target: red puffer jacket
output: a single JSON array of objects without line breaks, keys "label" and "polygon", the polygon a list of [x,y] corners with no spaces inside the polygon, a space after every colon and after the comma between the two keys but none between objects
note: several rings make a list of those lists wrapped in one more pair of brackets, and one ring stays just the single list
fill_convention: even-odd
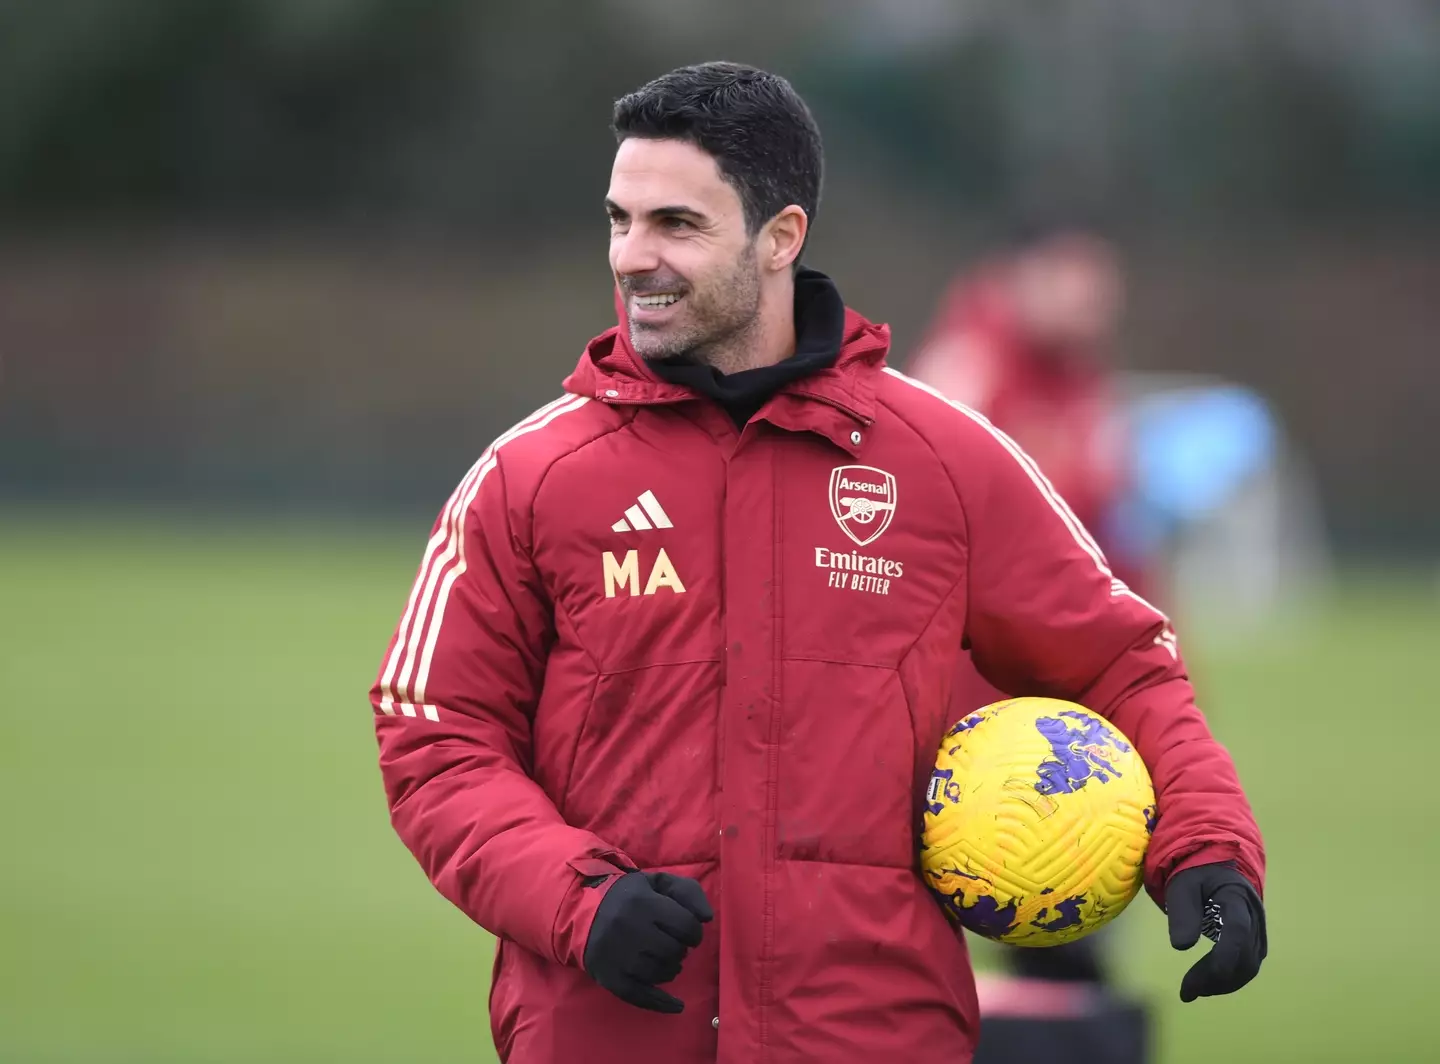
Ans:
[{"label": "red puffer jacket", "polygon": [[[373,691],[383,776],[396,829],[443,895],[499,938],[489,1010],[501,1059],[517,1064],[640,1062],[752,1064],[870,1064],[934,1056],[968,1061],[979,1022],[966,948],[918,877],[916,840],[925,785],[948,717],[948,686],[963,642],[985,675],[1004,690],[1075,699],[1108,715],[1136,742],[1160,790],[1146,885],[1158,899],[1169,874],[1191,864],[1228,858],[1261,884],[1262,843],[1230,760],[1198,713],[1168,622],[1114,579],[1091,540],[1030,460],[983,419],[884,367],[889,331],[847,311],[844,350],[834,367],[786,385],[741,432],[715,403],[653,377],[614,328],[591,343],[560,398],[500,437],[464,478],[437,521],[412,594]],[[580,968],[592,916],[616,872],[632,867],[697,877],[718,914],[670,990],[687,1004],[679,1016],[646,1012],[609,995]]]}]

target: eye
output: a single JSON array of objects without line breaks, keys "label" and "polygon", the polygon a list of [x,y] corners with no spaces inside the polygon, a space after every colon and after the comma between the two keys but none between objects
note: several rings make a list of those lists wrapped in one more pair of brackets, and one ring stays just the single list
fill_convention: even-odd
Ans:
[{"label": "eye", "polygon": [[664,219],[662,222],[664,228],[671,231],[679,231],[693,228],[692,223],[685,219],[672,216]]}]

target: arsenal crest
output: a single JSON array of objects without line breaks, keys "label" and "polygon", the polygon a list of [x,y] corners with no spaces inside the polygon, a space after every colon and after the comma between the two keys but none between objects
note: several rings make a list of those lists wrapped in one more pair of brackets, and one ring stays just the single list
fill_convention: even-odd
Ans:
[{"label": "arsenal crest", "polygon": [[894,515],[896,502],[896,481],[893,475],[877,468],[863,465],[846,465],[833,468],[829,488],[829,500],[832,513],[845,534],[858,545],[863,547],[877,539],[888,527]]}]

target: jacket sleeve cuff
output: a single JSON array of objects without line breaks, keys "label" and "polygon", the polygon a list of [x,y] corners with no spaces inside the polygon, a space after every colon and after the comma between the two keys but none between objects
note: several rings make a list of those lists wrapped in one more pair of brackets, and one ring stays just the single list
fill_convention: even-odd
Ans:
[{"label": "jacket sleeve cuff", "polygon": [[583,969],[583,956],[596,911],[608,890],[623,874],[638,870],[632,860],[620,851],[607,851],[594,857],[567,860],[567,866],[573,877],[557,912],[551,939],[554,958],[560,964]]},{"label": "jacket sleeve cuff", "polygon": [[1230,863],[1251,883],[1262,898],[1264,893],[1263,879],[1244,857],[1242,845],[1234,842],[1208,842],[1170,862],[1163,867],[1151,870],[1146,878],[1146,888],[1155,902],[1163,911],[1166,885],[1175,875],[1187,869],[1207,864]]}]

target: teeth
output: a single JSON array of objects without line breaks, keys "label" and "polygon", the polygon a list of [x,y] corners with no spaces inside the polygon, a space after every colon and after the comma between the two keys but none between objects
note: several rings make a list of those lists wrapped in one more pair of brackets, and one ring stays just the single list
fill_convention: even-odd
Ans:
[{"label": "teeth", "polygon": [[664,294],[641,295],[636,297],[637,305],[648,308],[656,308],[671,305],[681,297],[677,294],[666,293]]}]

